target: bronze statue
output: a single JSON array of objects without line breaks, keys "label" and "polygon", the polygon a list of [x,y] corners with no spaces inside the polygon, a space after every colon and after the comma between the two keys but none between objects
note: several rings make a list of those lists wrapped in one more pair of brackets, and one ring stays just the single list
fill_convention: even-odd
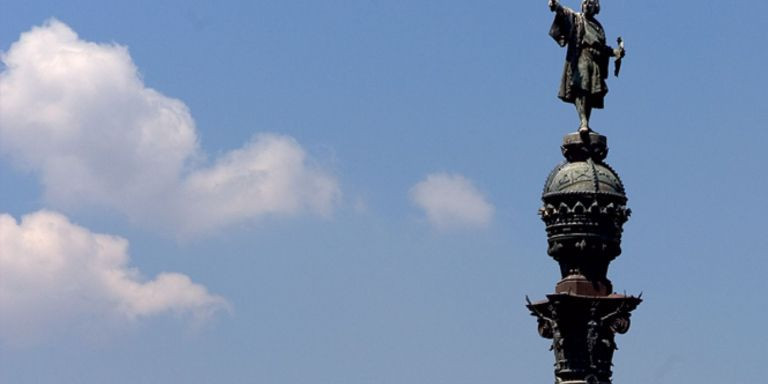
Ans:
[{"label": "bronze statue", "polygon": [[558,322],[558,315],[556,307],[554,304],[547,306],[551,316],[548,316],[537,310],[526,295],[526,299],[532,314],[538,318],[538,329],[540,336],[548,339],[552,339],[552,343],[550,347],[550,351],[554,351],[556,359],[556,367],[560,370],[562,362],[566,361],[563,348],[564,340]]},{"label": "bronze statue", "polygon": [[586,338],[590,367],[597,368],[597,363],[602,363],[601,358],[610,361],[613,355],[613,351],[618,350],[614,338],[614,328],[612,323],[617,316],[620,316],[624,306],[624,303],[615,311],[602,317],[598,316],[598,304],[596,301],[590,310],[590,319],[587,323],[587,333]]},{"label": "bronze statue", "polygon": [[600,0],[583,0],[581,4],[581,12],[576,12],[559,4],[558,0],[549,0],[548,4],[551,11],[556,13],[555,19],[550,30],[550,36],[554,38],[562,48],[567,45],[566,59],[558,97],[564,101],[575,105],[580,118],[579,132],[586,133],[590,131],[589,120],[593,108],[603,109],[604,103],[604,97],[608,91],[605,81],[608,75],[609,60],[611,56],[616,58],[615,76],[619,73],[621,61],[625,54],[623,42],[619,37],[618,42],[619,46],[615,49],[607,45],[603,26],[594,18],[600,11]]}]

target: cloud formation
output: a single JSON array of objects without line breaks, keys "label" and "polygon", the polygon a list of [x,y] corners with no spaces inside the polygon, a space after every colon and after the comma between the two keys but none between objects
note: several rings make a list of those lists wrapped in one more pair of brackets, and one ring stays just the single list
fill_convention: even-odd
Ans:
[{"label": "cloud formation", "polygon": [[196,222],[195,216],[204,217],[206,221],[195,225],[213,227],[225,225],[234,222],[269,213],[282,213],[293,214],[304,211],[309,211],[324,215],[330,214],[332,204],[339,192],[336,181],[323,172],[308,166],[305,153],[296,141],[284,136],[264,134],[257,137],[241,149],[231,151],[220,158],[210,167],[198,170],[190,174],[183,182],[180,196],[185,205],[196,208],[191,211],[181,211],[194,216],[186,218],[183,222]]},{"label": "cloud formation", "polygon": [[87,229],[72,223],[63,215],[48,211],[39,211],[22,217],[20,222],[8,214],[0,214],[0,319],[0,340],[16,340],[37,337],[55,329],[66,330],[68,326],[97,318],[99,324],[109,321],[128,321],[166,313],[189,316],[198,321],[207,319],[216,312],[228,309],[228,304],[223,298],[210,294],[205,287],[192,282],[188,276],[177,273],[163,273],[150,280],[144,279],[138,270],[129,266],[128,241],[121,237],[92,233]]},{"label": "cloud formation", "polygon": [[243,147],[224,154],[209,165],[204,164],[205,154],[200,150],[194,120],[185,104],[145,86],[126,48],[115,44],[99,44],[82,40],[74,31],[60,21],[52,20],[23,34],[1,58],[6,68],[0,75],[0,151],[10,157],[15,164],[40,175],[47,201],[57,207],[70,210],[82,207],[106,208],[123,214],[138,223],[158,223],[179,231],[195,232],[213,229],[269,214],[330,213],[340,193],[334,177],[308,160],[303,148],[289,136],[259,134]]},{"label": "cloud formation", "polygon": [[410,189],[410,199],[423,210],[429,222],[438,229],[477,228],[485,227],[491,222],[494,210],[493,206],[487,202],[484,196],[468,179],[459,174],[435,173],[429,175]]}]

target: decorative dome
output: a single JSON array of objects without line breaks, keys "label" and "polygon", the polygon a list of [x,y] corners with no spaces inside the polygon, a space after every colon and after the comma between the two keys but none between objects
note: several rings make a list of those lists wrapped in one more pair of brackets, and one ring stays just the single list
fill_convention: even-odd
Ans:
[{"label": "decorative dome", "polygon": [[543,193],[544,198],[557,194],[606,194],[626,197],[624,188],[622,183],[615,171],[606,164],[602,163],[596,163],[590,159],[586,161],[568,162],[558,165],[550,174],[546,182]]},{"label": "decorative dome", "polygon": [[555,167],[549,175],[545,184],[542,199],[543,204],[539,213],[546,226],[548,238],[548,254],[560,263],[562,279],[555,288],[558,293],[567,292],[586,295],[606,295],[611,293],[612,286],[607,276],[609,262],[621,254],[621,237],[624,225],[632,212],[627,206],[627,199],[623,185],[618,175],[604,160],[608,151],[606,137],[590,131],[589,135],[569,134],[565,136],[561,148],[566,161]]}]

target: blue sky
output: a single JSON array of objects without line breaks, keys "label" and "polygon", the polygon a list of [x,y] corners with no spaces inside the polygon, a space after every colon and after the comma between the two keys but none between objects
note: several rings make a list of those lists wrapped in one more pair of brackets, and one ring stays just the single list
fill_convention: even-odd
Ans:
[{"label": "blue sky", "polygon": [[[552,19],[545,2],[309,1],[206,2],[200,1],[0,1],[0,286],[0,383],[390,383],[551,382],[553,357],[524,307],[524,297],[540,298],[554,290],[559,268],[546,254],[545,230],[536,213],[545,176],[560,160],[559,139],[579,125],[574,109],[555,98],[565,52],[546,34]],[[759,327],[767,315],[763,296],[768,238],[763,231],[768,110],[765,99],[765,1],[681,3],[604,1],[600,17],[611,42],[620,34],[628,47],[620,78],[610,78],[606,109],[594,112],[592,126],[609,137],[609,161],[627,186],[633,216],[625,226],[623,252],[608,273],[618,291],[645,292],[629,333],[619,337],[614,379],[618,383],[753,383],[762,380],[768,339]]]}]

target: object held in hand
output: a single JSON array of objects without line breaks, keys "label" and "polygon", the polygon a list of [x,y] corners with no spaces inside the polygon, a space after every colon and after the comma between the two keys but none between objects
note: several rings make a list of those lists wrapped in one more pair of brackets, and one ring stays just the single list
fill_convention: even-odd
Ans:
[{"label": "object held in hand", "polygon": [[617,53],[617,57],[615,61],[615,67],[614,74],[617,78],[618,77],[620,72],[622,60],[625,54],[624,43],[623,39],[619,36],[617,39],[618,46]]}]

